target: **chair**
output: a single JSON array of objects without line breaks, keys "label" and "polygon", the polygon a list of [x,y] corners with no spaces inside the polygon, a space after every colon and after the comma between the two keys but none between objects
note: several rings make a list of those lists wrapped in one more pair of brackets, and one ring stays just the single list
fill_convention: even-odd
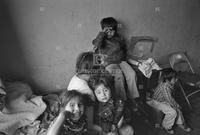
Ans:
[{"label": "chair", "polygon": [[[153,88],[157,86],[157,82],[159,77],[159,72],[153,72],[151,77],[150,78],[146,78],[138,68],[138,67],[131,63],[132,68],[134,69],[137,75],[137,84],[140,95],[140,99],[142,100],[143,104],[141,107],[143,109],[140,109],[147,119],[151,121],[151,122],[155,127],[159,127],[161,124],[163,117],[163,113],[159,110],[156,109],[152,107],[147,104],[147,97]],[[129,56],[133,59],[138,60],[145,59],[151,57],[151,53],[152,53],[155,46],[155,44],[158,40],[157,38],[148,36],[138,36],[134,37],[131,37],[131,40],[130,45],[128,49],[128,56]]]},{"label": "chair", "polygon": [[[195,74],[194,69],[193,69],[191,64],[187,56],[186,52],[175,52],[171,53],[169,57],[169,61],[171,68],[175,69],[177,72],[177,70],[180,71],[186,71],[186,70],[194,74]],[[183,66],[186,64],[187,64],[187,67]],[[182,65],[177,65],[180,64]]]},{"label": "chair", "polygon": [[[183,94],[184,97],[190,109],[192,109],[192,107],[189,98],[195,94],[198,94],[196,93],[200,92],[200,89],[196,87],[194,87],[197,82],[200,81],[200,76],[196,75],[194,70],[186,53],[187,52],[174,52],[170,54],[169,55],[169,60],[170,66],[180,74],[179,77],[178,85]],[[187,86],[190,85],[190,87]],[[191,86],[192,85],[194,86]]]}]

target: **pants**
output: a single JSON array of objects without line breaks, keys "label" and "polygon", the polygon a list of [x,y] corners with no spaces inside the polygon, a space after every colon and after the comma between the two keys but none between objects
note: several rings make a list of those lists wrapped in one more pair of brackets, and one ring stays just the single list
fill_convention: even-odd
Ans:
[{"label": "pants", "polygon": [[137,77],[135,72],[131,66],[125,61],[122,61],[119,65],[125,77],[128,88],[128,92],[127,90],[129,98],[132,99],[139,97],[139,94],[136,81]]},{"label": "pants", "polygon": [[106,70],[113,76],[114,76],[115,88],[115,95],[120,98],[124,100],[128,99],[126,97],[125,82],[123,74],[118,64],[108,64],[110,65],[106,66]]},{"label": "pants", "polygon": [[[106,65],[106,70],[114,76],[115,80],[115,87],[117,96],[119,95],[121,98],[126,99],[127,99],[126,95],[125,84],[127,84],[128,89],[127,90],[127,95],[131,100],[135,98],[139,97],[139,93],[137,88],[136,79],[136,74],[134,70],[132,68],[127,62],[123,61],[119,64],[111,64],[107,66]],[[125,80],[124,78],[125,76]],[[126,83],[125,82],[126,79]]]},{"label": "pants", "polygon": [[150,100],[152,101],[148,101],[148,104],[153,107],[157,109],[162,111],[165,115],[163,120],[162,122],[162,126],[166,129],[171,129],[174,124],[174,123],[179,124],[184,124],[184,119],[182,113],[180,109],[175,109],[171,107],[168,103],[163,102],[159,102],[155,100]]}]

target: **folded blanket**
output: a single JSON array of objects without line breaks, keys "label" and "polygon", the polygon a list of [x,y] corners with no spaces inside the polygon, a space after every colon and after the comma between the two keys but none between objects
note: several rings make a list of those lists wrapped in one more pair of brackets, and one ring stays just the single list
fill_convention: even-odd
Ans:
[{"label": "folded blanket", "polygon": [[158,65],[154,60],[155,59],[149,58],[146,60],[139,60],[140,62],[139,66],[138,64],[138,69],[142,72],[145,77],[150,78],[152,74],[152,70],[161,70],[161,69]]},{"label": "folded blanket", "polygon": [[28,125],[33,122],[43,113],[46,108],[46,104],[43,101],[41,96],[37,96],[33,95],[30,86],[24,83],[18,82],[14,82],[16,83],[12,83],[7,86],[6,87],[6,106],[0,113],[0,131],[4,133],[9,135],[13,135],[18,128]]}]

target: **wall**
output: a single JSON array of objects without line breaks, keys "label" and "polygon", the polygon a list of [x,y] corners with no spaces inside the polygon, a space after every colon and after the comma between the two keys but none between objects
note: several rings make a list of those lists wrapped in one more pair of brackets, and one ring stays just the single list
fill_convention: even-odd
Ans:
[{"label": "wall", "polygon": [[0,50],[3,52],[4,61],[10,61],[1,65],[1,71],[3,76],[8,77],[21,78],[27,80],[31,85],[35,87],[35,91],[49,91],[66,87],[70,79],[74,73],[75,61],[78,54],[83,51],[91,50],[92,46],[91,41],[97,34],[100,29],[99,22],[102,17],[112,16],[119,20],[122,25],[121,31],[128,39],[132,36],[138,36],[145,35],[157,37],[159,40],[155,47],[154,51],[150,55],[156,59],[166,55],[169,52],[180,50],[187,50],[189,55],[198,70],[200,65],[199,54],[200,47],[199,44],[200,32],[199,30],[200,14],[198,14],[200,10],[200,2],[197,0],[167,0],[163,1],[157,0],[6,0],[2,0],[1,3],[4,12],[1,15],[1,25],[3,32],[1,30],[1,43],[4,47]]}]

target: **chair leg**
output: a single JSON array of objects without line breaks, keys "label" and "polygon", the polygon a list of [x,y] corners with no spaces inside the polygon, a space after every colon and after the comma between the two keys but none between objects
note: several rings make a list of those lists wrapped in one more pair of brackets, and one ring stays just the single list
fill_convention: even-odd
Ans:
[{"label": "chair leg", "polygon": [[199,92],[200,92],[200,90],[196,90],[196,91],[191,93],[186,97],[188,98],[193,95]]},{"label": "chair leg", "polygon": [[192,110],[192,107],[188,98],[187,97],[185,92],[181,84],[180,83],[179,81],[179,86],[183,94],[184,98],[185,98],[188,105],[191,110]]}]

